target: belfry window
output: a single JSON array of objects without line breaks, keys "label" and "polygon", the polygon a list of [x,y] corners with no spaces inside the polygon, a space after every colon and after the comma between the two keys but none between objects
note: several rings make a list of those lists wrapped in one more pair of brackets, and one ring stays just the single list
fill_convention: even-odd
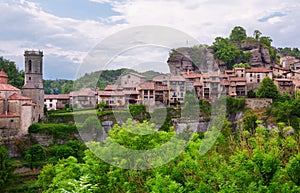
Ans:
[{"label": "belfry window", "polygon": [[32,62],[33,61],[29,60],[28,65],[28,70],[31,71],[32,69]]}]

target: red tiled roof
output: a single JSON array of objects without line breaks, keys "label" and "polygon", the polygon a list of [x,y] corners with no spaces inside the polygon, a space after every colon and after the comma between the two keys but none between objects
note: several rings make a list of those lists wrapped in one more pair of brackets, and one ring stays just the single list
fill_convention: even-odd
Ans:
[{"label": "red tiled roof", "polygon": [[285,82],[283,81],[289,82],[294,81],[292,79],[282,78],[276,78],[273,80],[280,82]]},{"label": "red tiled roof", "polygon": [[168,88],[168,86],[164,86],[156,85],[155,88],[155,90],[162,91],[170,90]]},{"label": "red tiled roof", "polygon": [[230,77],[229,81],[232,82],[230,81],[241,82],[246,82],[246,79],[242,77]]},{"label": "red tiled roof", "polygon": [[183,76],[186,78],[191,79],[196,78],[200,78],[203,76],[201,74],[195,73],[183,73]]},{"label": "red tiled roof", "polygon": [[220,77],[223,78],[228,78],[228,75],[226,74],[220,74]]},{"label": "red tiled roof", "polygon": [[291,69],[284,68],[278,65],[275,65],[271,68],[275,69],[273,68],[278,69],[285,71],[289,71]]},{"label": "red tiled roof", "polygon": [[36,104],[34,103],[28,102],[22,105],[23,106],[36,106]]},{"label": "red tiled roof", "polygon": [[185,81],[185,78],[182,76],[170,76],[170,81]]},{"label": "red tiled roof", "polygon": [[229,85],[231,83],[227,80],[222,80],[221,83],[221,85]]},{"label": "red tiled roof", "polygon": [[1,69],[0,73],[0,77],[4,77],[8,78],[7,74],[3,71]]},{"label": "red tiled roof", "polygon": [[246,73],[264,73],[271,72],[273,71],[266,68],[252,68],[250,69],[246,69]]},{"label": "red tiled roof", "polygon": [[140,93],[137,91],[124,91],[122,92],[126,95],[137,95]]},{"label": "red tiled roof", "polygon": [[118,90],[122,90],[123,88],[119,85],[107,85],[105,88],[106,91]]},{"label": "red tiled roof", "polygon": [[33,100],[31,98],[20,95],[15,93],[15,94],[12,95],[7,99],[12,100]]},{"label": "red tiled roof", "polygon": [[0,118],[15,118],[20,116],[16,114],[12,114],[8,113],[9,114],[0,114]]},{"label": "red tiled roof", "polygon": [[46,95],[45,94],[44,99],[69,99],[70,97],[70,95],[68,94],[54,94],[50,95]]},{"label": "red tiled roof", "polygon": [[3,100],[4,100],[4,99],[0,97],[0,101]]},{"label": "red tiled roof", "polygon": [[142,82],[144,83],[140,83],[139,86],[139,90],[154,90],[155,89],[154,84],[154,82]]},{"label": "red tiled roof", "polygon": [[225,70],[226,73],[234,73],[234,70]]},{"label": "red tiled roof", "polygon": [[300,86],[300,80],[293,80],[293,84],[297,86]]},{"label": "red tiled roof", "polygon": [[124,96],[124,92],[120,91],[98,91],[98,95],[101,97],[102,96]]},{"label": "red tiled roof", "polygon": [[11,85],[7,84],[0,84],[0,91],[18,91],[21,90]]}]

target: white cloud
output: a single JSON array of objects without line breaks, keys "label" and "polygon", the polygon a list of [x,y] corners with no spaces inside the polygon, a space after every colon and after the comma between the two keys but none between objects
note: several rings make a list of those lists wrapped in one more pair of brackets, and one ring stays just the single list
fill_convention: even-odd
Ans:
[{"label": "white cloud", "polygon": [[[0,31],[0,53],[6,57],[19,60],[22,56],[24,49],[43,49],[45,53],[46,58],[49,53],[53,62],[56,56],[60,61],[67,61],[73,64],[81,62],[87,53],[103,39],[123,29],[135,26],[148,25],[160,25],[174,28],[182,31],[196,38],[202,43],[211,44],[216,36],[228,36],[231,29],[235,26],[240,25],[246,28],[249,36],[255,29],[259,29],[263,34],[272,37],[273,43],[277,46],[283,46],[300,47],[300,40],[298,36],[300,25],[298,21],[300,14],[299,8],[300,4],[299,0],[288,0],[284,1],[278,0],[251,0],[246,2],[234,0],[223,1],[219,0],[176,0],[172,1],[162,0],[145,1],[135,0],[111,1],[112,0],[88,0],[90,1],[104,4],[109,3],[117,14],[107,18],[101,18],[98,20],[79,20],[59,17],[44,11],[39,4],[34,3],[29,0],[0,0],[0,24],[2,27]],[[260,23],[259,19],[268,17],[274,13],[284,13],[284,16],[271,17]],[[155,52],[148,53],[144,56],[156,58]]]}]

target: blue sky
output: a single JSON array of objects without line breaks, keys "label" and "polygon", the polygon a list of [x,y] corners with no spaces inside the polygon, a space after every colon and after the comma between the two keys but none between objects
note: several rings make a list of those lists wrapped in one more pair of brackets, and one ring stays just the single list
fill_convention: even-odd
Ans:
[{"label": "blue sky", "polygon": [[76,19],[83,20],[97,20],[102,18],[106,18],[118,14],[112,10],[113,6],[109,3],[99,3],[91,1],[83,0],[33,0],[31,1],[36,3],[45,11],[55,15],[59,17],[63,17]]},{"label": "blue sky", "polygon": [[[120,32],[125,31],[137,26],[152,25],[164,26],[181,31],[196,39],[200,44],[211,44],[216,36],[228,36],[232,28],[239,25],[245,28],[250,37],[255,29],[259,29],[264,35],[272,37],[274,46],[281,47],[300,47],[299,31],[300,27],[298,20],[300,16],[300,2],[296,0],[263,0],[250,0],[246,2],[235,0],[196,0],[142,0],[125,0],[119,1],[103,0],[0,0],[0,55],[7,59],[15,61],[19,68],[23,70],[23,54],[26,49],[44,50],[44,79],[74,79],[85,59],[92,49],[100,43]],[[168,49],[159,49],[150,47],[147,49],[124,52],[110,61],[112,68],[125,67],[133,65],[154,63],[165,64],[168,56]],[[137,32],[129,36],[137,36],[141,33]],[[131,38],[124,37],[128,42]],[[144,42],[141,38],[136,41]],[[107,47],[108,51],[113,47]]]}]

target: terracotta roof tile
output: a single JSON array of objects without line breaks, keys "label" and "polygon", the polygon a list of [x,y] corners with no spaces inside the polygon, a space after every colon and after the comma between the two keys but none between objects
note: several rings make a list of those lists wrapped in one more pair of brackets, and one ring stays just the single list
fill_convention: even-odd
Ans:
[{"label": "terracotta roof tile", "polygon": [[15,93],[15,94],[12,95],[7,99],[12,100],[33,100],[31,98],[20,95]]},{"label": "terracotta roof tile", "polygon": [[140,93],[137,91],[124,91],[122,92],[126,95],[137,95]]},{"label": "terracotta roof tile", "polygon": [[36,106],[36,104],[34,103],[28,102],[22,105],[23,106]]},{"label": "terracotta roof tile", "polygon": [[156,85],[155,88],[155,90],[162,91],[164,91],[169,90],[168,86],[164,86]]},{"label": "terracotta roof tile", "polygon": [[7,113],[9,114],[0,114],[0,118],[14,118],[21,117],[19,115],[15,114]]},{"label": "terracotta roof tile", "polygon": [[266,73],[271,72],[273,71],[266,68],[252,68],[250,69],[246,69],[246,73]]},{"label": "terracotta roof tile", "polygon": [[170,76],[170,81],[185,81],[185,78],[182,76]]},{"label": "terracotta roof tile", "polygon": [[0,77],[4,77],[8,78],[7,74],[3,71],[1,69],[0,73]]},{"label": "terracotta roof tile", "polygon": [[107,97],[114,96],[124,96],[125,95],[124,92],[120,91],[98,91],[98,95],[101,97],[102,96],[109,96]]},{"label": "terracotta roof tile", "polygon": [[19,91],[21,90],[11,85],[7,84],[0,84],[0,91]]},{"label": "terracotta roof tile", "polygon": [[239,82],[246,82],[246,79],[242,77],[230,77],[229,81],[232,82],[232,81]]},{"label": "terracotta roof tile", "polygon": [[66,100],[70,98],[70,95],[68,94],[53,94],[51,95],[46,95],[45,94],[44,99],[65,99]]},{"label": "terracotta roof tile", "polygon": [[183,73],[183,75],[184,77],[189,79],[200,78],[202,77],[202,75],[197,73]]},{"label": "terracotta roof tile", "polygon": [[141,90],[154,90],[155,88],[154,82],[142,82],[144,83],[140,83],[138,87],[140,91]]},{"label": "terracotta roof tile", "polygon": [[105,88],[106,91],[121,90],[124,89],[119,85],[107,85]]}]

